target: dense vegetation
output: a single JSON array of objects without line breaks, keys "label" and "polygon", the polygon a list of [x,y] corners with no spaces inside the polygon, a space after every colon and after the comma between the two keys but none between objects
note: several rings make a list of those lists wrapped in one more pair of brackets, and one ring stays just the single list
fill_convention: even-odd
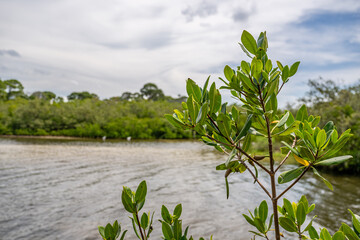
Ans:
[{"label": "dense vegetation", "polygon": [[94,93],[82,92],[73,92],[67,97],[69,101],[64,102],[62,98],[58,97],[52,92],[35,92],[29,96],[24,93],[22,84],[16,80],[0,81],[0,96],[1,100],[0,109],[0,134],[7,135],[42,135],[88,137],[94,138],[105,136],[109,138],[125,138],[129,137],[141,139],[182,138],[190,138],[191,132],[176,129],[163,118],[164,114],[172,111],[172,109],[180,106],[182,98],[174,99],[164,95],[161,89],[158,89],[155,84],[146,84],[140,91],[140,93],[125,93],[121,96],[103,100],[99,100],[98,96]]},{"label": "dense vegetation", "polygon": [[299,100],[306,103],[311,114],[321,116],[320,125],[325,125],[327,119],[331,119],[337,127],[339,132],[344,132],[345,130],[350,128],[354,135],[344,147],[341,153],[352,155],[354,158],[340,166],[331,169],[338,171],[348,171],[360,173],[360,153],[358,150],[360,143],[360,82],[346,86],[342,86],[331,80],[325,80],[321,78],[314,80],[309,80],[308,83],[310,90],[303,99]]}]

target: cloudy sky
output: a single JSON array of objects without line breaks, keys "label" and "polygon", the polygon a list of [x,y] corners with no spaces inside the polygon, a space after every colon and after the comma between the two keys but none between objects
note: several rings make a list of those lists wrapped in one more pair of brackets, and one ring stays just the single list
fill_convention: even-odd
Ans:
[{"label": "cloudy sky", "polygon": [[256,36],[266,29],[269,41],[269,57],[274,60],[279,60],[285,64],[301,61],[298,73],[283,91],[281,98],[285,101],[294,101],[305,93],[307,80],[321,77],[335,80],[342,84],[354,83],[360,79],[360,0],[304,0],[300,1],[286,0],[227,0],[217,1],[187,0],[179,1],[151,0],[104,0],[0,0],[0,79],[16,78],[23,83],[28,94],[36,90],[50,90],[63,97],[74,91],[88,91],[97,93],[101,98],[117,96],[126,91],[137,92],[146,82],[153,82],[168,95],[185,94],[185,80],[189,77],[202,84],[210,74],[215,82],[222,73],[223,67],[227,64],[235,68],[241,60],[248,59],[242,52],[238,44],[241,34],[244,29]]}]

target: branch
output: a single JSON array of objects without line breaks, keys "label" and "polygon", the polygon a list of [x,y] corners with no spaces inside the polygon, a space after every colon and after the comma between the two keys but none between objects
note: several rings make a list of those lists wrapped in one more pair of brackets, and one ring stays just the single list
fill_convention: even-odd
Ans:
[{"label": "branch", "polygon": [[[270,198],[272,198],[270,194],[267,190],[260,182],[253,172],[252,171],[246,164],[245,162],[238,157],[238,158],[240,161],[250,173],[254,179],[265,192]],[[219,143],[226,145],[230,147],[234,147],[233,145],[227,144],[217,140],[208,135],[206,135],[208,138],[213,140]],[[255,160],[245,152],[242,149],[235,146],[237,149],[241,149],[241,151],[245,153],[253,162],[256,162],[256,160]],[[265,167],[264,167],[267,172],[269,172]],[[263,167],[262,164],[261,166]]]},{"label": "branch", "polygon": [[272,196],[271,195],[266,188],[262,185],[258,179],[254,174],[250,168],[249,168],[243,160],[239,159],[240,161],[246,168],[250,173],[254,179],[264,191],[269,197],[271,200]]},{"label": "branch", "polygon": [[[280,168],[286,161],[290,155],[291,151],[289,151],[285,157],[280,163],[278,167],[276,168],[274,172],[276,173]],[[295,136],[292,146],[292,148],[294,148],[296,143],[296,136]]]},{"label": "branch", "polygon": [[216,142],[233,148],[234,147],[240,152],[243,154],[252,161],[265,171],[269,174],[270,174],[270,171],[264,166],[257,161],[242,149],[238,146],[230,144],[224,143],[220,141],[215,139],[209,135],[208,134],[205,136],[212,140],[216,141]]},{"label": "branch", "polygon": [[304,175],[310,168],[312,165],[313,164],[309,164],[308,166],[296,180],[289,186],[279,195],[276,197],[276,201],[277,200],[281,197],[296,184]]}]

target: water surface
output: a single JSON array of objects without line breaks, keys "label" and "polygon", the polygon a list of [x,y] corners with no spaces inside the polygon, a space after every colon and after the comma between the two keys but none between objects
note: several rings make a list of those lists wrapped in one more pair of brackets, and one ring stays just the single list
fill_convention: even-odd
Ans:
[{"label": "water surface", "polygon": [[[155,211],[155,219],[160,219],[160,207],[164,204],[172,210],[178,202],[183,204],[183,225],[190,225],[189,231],[197,240],[199,236],[209,237],[212,233],[216,239],[233,239],[248,240],[252,236],[247,232],[250,228],[241,215],[256,207],[266,196],[252,180],[248,173],[234,175],[230,176],[230,199],[226,199],[223,172],[216,171],[215,166],[225,161],[225,157],[216,153],[210,148],[197,141],[142,141],[120,142],[72,141],[21,139],[0,139],[0,239],[100,239],[96,227],[118,219],[124,228],[129,230],[126,239],[136,239],[132,232],[127,212],[123,209],[120,197],[123,184],[132,188],[145,178],[148,184],[148,196],[143,210],[148,211]],[[334,193],[327,189],[325,185],[311,174],[307,174],[293,190],[284,196],[293,201],[299,199],[302,194],[307,193],[309,201],[316,203],[314,214],[318,215],[316,227],[325,226],[334,231],[339,227],[342,221],[349,223],[350,217],[347,211],[348,207],[355,212],[360,212],[360,178],[353,176],[338,176],[324,175],[334,184]],[[155,221],[152,239],[160,239],[160,223]],[[269,180],[263,179],[264,185],[269,185]],[[283,170],[295,167],[288,164]]]}]

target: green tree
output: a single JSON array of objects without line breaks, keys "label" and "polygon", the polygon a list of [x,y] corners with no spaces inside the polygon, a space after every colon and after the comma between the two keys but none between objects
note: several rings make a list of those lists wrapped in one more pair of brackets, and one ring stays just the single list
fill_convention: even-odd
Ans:
[{"label": "green tree", "polygon": [[19,81],[15,79],[11,79],[9,80],[5,80],[4,82],[6,86],[7,98],[7,100],[14,99],[18,97],[22,97],[26,98],[26,96],[23,91],[24,88],[20,81]]},{"label": "green tree", "polygon": [[33,92],[30,96],[30,99],[38,99],[47,100],[56,99],[56,94],[52,92],[48,91],[35,91],[37,92]]},{"label": "green tree", "polygon": [[68,100],[76,100],[93,99],[99,99],[98,95],[94,93],[90,93],[86,91],[82,91],[84,92],[73,92],[69,95],[67,96]]},{"label": "green tree", "polygon": [[144,85],[140,90],[141,95],[146,99],[155,101],[162,100],[166,97],[165,96],[162,90],[157,87],[158,86],[153,83],[148,83]]},{"label": "green tree", "polygon": [[[227,103],[223,103],[220,91],[213,82],[209,87],[209,77],[201,89],[191,78],[187,80],[186,88],[188,95],[187,102],[182,104],[182,110],[174,109],[174,114],[164,116],[176,127],[193,130],[197,132],[205,143],[226,154],[227,158],[225,162],[217,166],[216,170],[224,170],[227,194],[229,198],[229,189],[228,178],[231,173],[238,173],[249,172],[253,179],[269,198],[272,204],[273,219],[276,239],[280,240],[280,224],[287,231],[278,213],[278,201],[304,176],[307,171],[311,170],[332,190],[332,185],[315,169],[320,166],[336,165],[349,159],[353,156],[335,156],[351,137],[350,129],[346,130],[340,136],[333,122],[329,121],[324,125],[319,126],[320,116],[309,115],[305,105],[301,106],[294,117],[288,110],[279,115],[277,98],[284,86],[297,71],[300,61],[288,66],[277,61],[276,68],[266,54],[268,46],[266,32],[261,32],[257,40],[247,31],[243,31],[240,46],[249,58],[251,62],[243,61],[235,70],[225,65],[224,72],[225,78],[220,78],[224,85],[219,89],[226,89],[242,104],[240,110],[233,106],[229,112],[227,108]],[[258,231],[254,233],[268,239],[267,234],[272,224],[272,216],[267,226],[267,208],[264,203],[254,213],[253,219],[247,219],[249,223],[255,226]],[[267,140],[268,150],[267,155],[257,155],[252,147],[256,136]],[[280,136],[284,141],[280,142],[285,146],[281,149],[284,156],[280,163],[276,163],[274,157],[274,142]],[[282,173],[278,172],[291,154],[301,165],[296,168]],[[267,174],[270,181],[270,188],[264,185],[259,177],[257,167]],[[301,225],[303,217],[303,208],[300,208],[301,221],[297,220],[296,224]],[[280,190],[278,184],[291,183],[291,184]],[[269,166],[264,165],[261,160],[269,158]],[[246,119],[243,125],[242,119]]]}]

